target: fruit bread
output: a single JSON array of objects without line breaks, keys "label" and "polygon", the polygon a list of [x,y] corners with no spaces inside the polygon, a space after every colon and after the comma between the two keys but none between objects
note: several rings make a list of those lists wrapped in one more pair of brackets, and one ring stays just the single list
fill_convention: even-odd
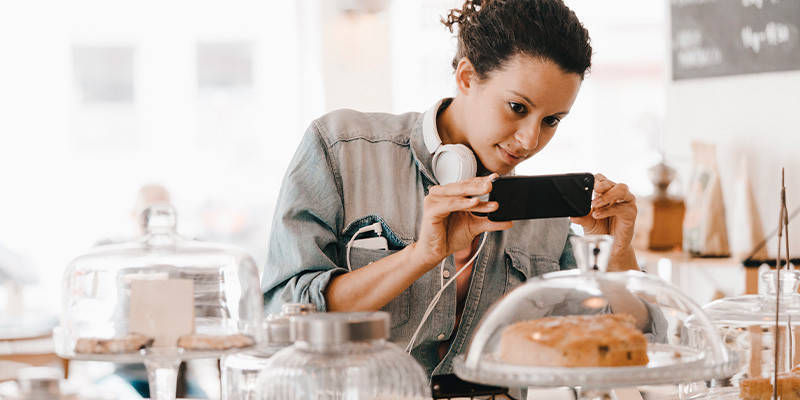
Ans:
[{"label": "fruit bread", "polygon": [[116,354],[133,353],[137,352],[141,349],[151,346],[154,339],[136,333],[126,335],[109,339],[93,338],[81,338],[77,340],[75,349],[76,353],[91,354]]},{"label": "fruit bread", "polygon": [[223,335],[214,335],[192,334],[181,336],[178,341],[178,346],[187,350],[202,351],[216,351],[248,347],[254,344],[254,340],[249,336],[241,334]]},{"label": "fruit bread", "polygon": [[636,328],[634,318],[627,314],[601,314],[597,315],[582,315],[544,318],[518,322],[506,327],[501,335],[500,348],[501,359],[507,363],[534,366],[585,367],[632,366],[646,365],[649,360],[647,354],[647,342],[642,332]]}]

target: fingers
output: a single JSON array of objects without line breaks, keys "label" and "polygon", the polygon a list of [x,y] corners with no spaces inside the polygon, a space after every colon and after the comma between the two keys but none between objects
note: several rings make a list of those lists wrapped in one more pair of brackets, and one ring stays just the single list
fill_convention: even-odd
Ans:
[{"label": "fingers", "polygon": [[483,217],[477,217],[477,222],[473,224],[474,234],[476,235],[482,232],[493,231],[497,231],[509,229],[513,226],[513,221],[492,221],[487,218]]},{"label": "fingers", "polygon": [[446,217],[450,213],[456,211],[483,211],[481,210],[475,209],[480,207],[480,199],[473,197],[439,196],[429,195],[424,198],[424,209],[429,212],[434,216]]},{"label": "fingers", "polygon": [[430,187],[429,195],[438,196],[458,196],[462,197],[467,196],[478,196],[487,194],[491,191],[492,185],[492,181],[498,178],[499,174],[493,173],[493,174],[481,177],[475,177],[458,182],[445,185],[439,185]]},{"label": "fingers", "polygon": [[595,219],[601,219],[613,217],[620,217],[624,219],[631,219],[635,217],[637,213],[637,208],[633,202],[623,202],[615,204],[607,205],[598,209],[594,209],[591,213],[591,217]]},{"label": "fingers", "polygon": [[604,193],[615,185],[615,183],[609,180],[603,175],[598,173],[594,175],[595,180],[594,181],[594,191],[600,194]]},{"label": "fingers", "polygon": [[626,184],[613,182],[601,174],[595,174],[595,180],[594,191],[596,196],[591,203],[591,212],[586,216],[570,219],[574,223],[578,223],[583,227],[585,232],[615,234],[617,230],[626,229],[632,226],[637,214],[636,199]]},{"label": "fingers", "polygon": [[497,173],[488,176],[471,178],[466,180],[445,185],[432,186],[424,201],[424,208],[441,219],[446,218],[449,213],[459,211],[468,211],[480,213],[488,213],[496,210],[500,205],[496,202],[488,202],[480,201],[479,197],[487,194],[491,191],[492,185],[492,181],[498,177]]},{"label": "fingers", "polygon": [[595,181],[594,190],[597,195],[592,201],[591,205],[593,210],[598,210],[606,207],[613,206],[618,204],[635,202],[635,197],[630,191],[627,185],[623,183],[616,184],[600,174],[595,175]]}]

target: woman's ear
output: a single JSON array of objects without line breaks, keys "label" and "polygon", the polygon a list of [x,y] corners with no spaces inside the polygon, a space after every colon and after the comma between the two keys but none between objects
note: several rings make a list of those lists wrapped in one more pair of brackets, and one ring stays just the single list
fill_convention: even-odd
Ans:
[{"label": "woman's ear", "polygon": [[455,73],[457,90],[463,94],[467,94],[472,86],[472,85],[477,77],[477,74],[473,65],[467,57],[462,57],[458,62]]}]

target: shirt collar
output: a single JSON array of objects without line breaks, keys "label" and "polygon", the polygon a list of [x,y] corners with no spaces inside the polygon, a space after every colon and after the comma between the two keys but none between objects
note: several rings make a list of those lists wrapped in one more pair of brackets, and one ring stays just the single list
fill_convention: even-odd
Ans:
[{"label": "shirt collar", "polygon": [[436,117],[438,113],[452,101],[452,98],[445,98],[438,101],[430,108],[425,112],[421,114],[416,125],[411,134],[411,147],[412,153],[422,174],[426,177],[430,184],[438,184],[432,172],[432,155],[441,143],[436,126]]},{"label": "shirt collar", "polygon": [[422,131],[424,142],[429,154],[433,154],[442,143],[436,123],[436,119],[440,111],[447,107],[451,102],[453,98],[444,98],[435,103],[435,104],[424,113],[422,120]]}]

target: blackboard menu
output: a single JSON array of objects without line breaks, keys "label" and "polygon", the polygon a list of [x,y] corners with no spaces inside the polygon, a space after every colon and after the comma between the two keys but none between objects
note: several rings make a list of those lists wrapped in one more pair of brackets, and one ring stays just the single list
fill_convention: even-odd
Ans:
[{"label": "blackboard menu", "polygon": [[778,71],[800,70],[800,0],[670,0],[671,22],[673,80]]}]

